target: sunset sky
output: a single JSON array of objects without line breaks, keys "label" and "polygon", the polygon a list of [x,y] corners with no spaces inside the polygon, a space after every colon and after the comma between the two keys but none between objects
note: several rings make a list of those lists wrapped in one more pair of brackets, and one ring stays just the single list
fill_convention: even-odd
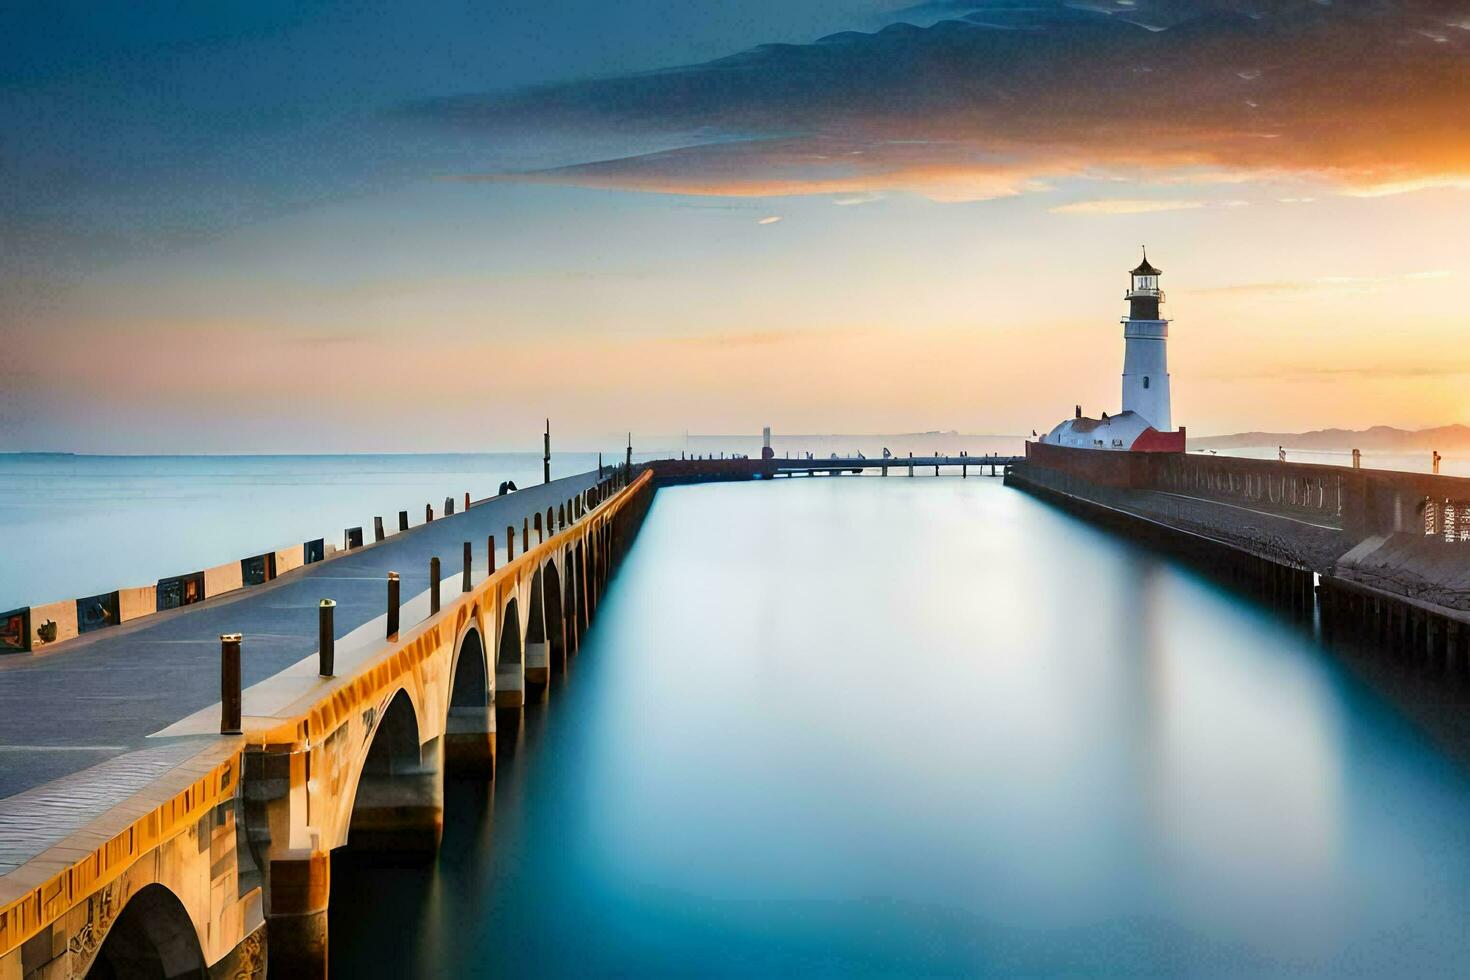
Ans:
[{"label": "sunset sky", "polygon": [[160,3],[149,10],[56,1],[0,11],[0,449],[144,452],[531,449],[548,414],[566,446],[596,446],[611,433],[738,432],[1031,432],[1071,413],[1117,408],[1125,276],[1145,242],[1168,291],[1175,420],[1195,433],[1470,422],[1470,1],[1165,0],[893,3],[882,0],[507,0],[426,5]]}]

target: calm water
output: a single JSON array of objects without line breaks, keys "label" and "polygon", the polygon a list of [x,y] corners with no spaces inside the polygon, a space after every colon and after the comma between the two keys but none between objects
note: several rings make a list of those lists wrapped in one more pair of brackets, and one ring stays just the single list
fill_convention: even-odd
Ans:
[{"label": "calm water", "polygon": [[935,974],[1465,975],[1470,969],[1470,782],[1463,769],[1295,626],[1200,577],[987,479],[825,479],[662,491],[567,680],[527,716],[494,787],[450,786],[444,849],[433,869],[334,869],[331,934],[336,976]]},{"label": "calm water", "polygon": [[[541,453],[280,456],[75,456],[56,454],[0,454],[0,610],[141,585],[319,537],[341,544],[343,528],[363,525],[370,541],[374,516],[383,516],[388,530],[397,528],[397,512],[408,509],[412,525],[422,522],[426,502],[440,515],[446,496],[461,502],[467,490],[477,499],[495,494],[502,479],[525,485],[542,481]],[[553,477],[591,470],[597,465],[597,453],[555,453]]]}]

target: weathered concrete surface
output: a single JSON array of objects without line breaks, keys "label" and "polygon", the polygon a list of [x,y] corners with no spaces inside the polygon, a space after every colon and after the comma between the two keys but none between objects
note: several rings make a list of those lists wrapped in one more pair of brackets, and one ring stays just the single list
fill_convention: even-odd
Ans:
[{"label": "weathered concrete surface", "polygon": [[61,648],[32,655],[13,655],[0,659],[0,799],[139,748],[146,737],[219,698],[219,634],[243,632],[243,682],[247,687],[315,652],[317,645],[317,604],[322,597],[336,600],[336,632],[339,637],[384,612],[387,571],[399,572],[405,598],[427,589],[429,557],[440,555],[447,575],[458,572],[463,541],[472,541],[479,570],[484,573],[487,535],[497,536],[497,564],[505,563],[505,526],[558,505],[597,482],[593,471],[487,500],[454,517],[442,518],[324,563],[308,566],[270,583],[82,637]]},{"label": "weathered concrete surface", "polygon": [[1459,543],[1451,544],[1424,534],[1400,532],[1388,535],[1375,535],[1365,539],[1338,560],[1334,571],[1341,579],[1376,589],[1396,592],[1410,598],[1446,608],[1470,613],[1470,545]]}]

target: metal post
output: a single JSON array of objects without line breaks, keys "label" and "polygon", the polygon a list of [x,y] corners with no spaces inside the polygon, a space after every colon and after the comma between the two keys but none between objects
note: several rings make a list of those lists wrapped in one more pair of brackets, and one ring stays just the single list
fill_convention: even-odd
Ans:
[{"label": "metal post", "polygon": [[908,475],[909,477],[913,477],[914,473],[913,468],[913,455],[912,451],[909,452]]},{"label": "metal post", "polygon": [[409,524],[408,513],[405,509],[399,512],[399,532],[406,532],[409,528]]},{"label": "metal post", "polygon": [[238,633],[220,634],[221,654],[221,699],[222,707],[220,727],[220,734],[242,734],[241,717],[242,702],[241,681],[241,651],[242,635]]},{"label": "metal post", "polygon": [[387,577],[387,617],[386,636],[390,639],[395,638],[399,631],[400,605],[400,578],[397,572],[389,571]]},{"label": "metal post", "polygon": [[434,615],[440,611],[441,599],[440,592],[441,564],[438,555],[430,558],[430,614]]},{"label": "metal post", "polygon": [[551,483],[551,478],[550,461],[551,461],[550,438],[549,417],[546,421],[546,426],[544,440],[543,473],[544,483]]},{"label": "metal post", "polygon": [[383,520],[381,516],[374,516],[374,541],[379,542],[384,541],[385,535]]},{"label": "metal post", "polygon": [[542,514],[538,511],[534,516],[534,527],[538,536],[538,544],[544,542],[542,522]]},{"label": "metal post", "polygon": [[557,523],[558,529],[564,529],[566,526],[566,511],[567,509],[565,504],[559,504],[557,511]]},{"label": "metal post", "polygon": [[336,604],[332,599],[322,599],[319,604],[319,676],[324,677],[332,677],[334,672],[334,611]]},{"label": "metal post", "polygon": [[508,562],[514,559],[514,551],[515,535],[513,526],[507,526],[507,558]]},{"label": "metal post", "polygon": [[471,591],[472,560],[472,547],[471,542],[467,541],[463,543],[463,562],[462,585],[462,592],[467,592]]},{"label": "metal post", "polygon": [[487,574],[493,574],[495,570],[496,554],[495,535],[489,535],[487,542],[487,553],[488,557],[487,568]]},{"label": "metal post", "polygon": [[529,551],[529,519],[523,518],[522,538],[521,541],[523,554]]}]

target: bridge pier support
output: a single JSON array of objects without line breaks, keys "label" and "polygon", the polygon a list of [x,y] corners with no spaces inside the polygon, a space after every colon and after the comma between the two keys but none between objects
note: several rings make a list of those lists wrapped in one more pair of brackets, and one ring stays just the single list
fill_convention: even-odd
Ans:
[{"label": "bridge pier support", "polygon": [[550,682],[550,644],[545,641],[526,642],[525,651],[525,689],[527,701],[536,702],[543,699]]},{"label": "bridge pier support", "polygon": [[311,852],[299,857],[270,860],[267,891],[266,934],[268,975],[323,978],[327,976],[328,952],[327,915],[330,887],[330,855],[325,852]]},{"label": "bridge pier support", "polygon": [[496,668],[495,705],[497,709],[519,709],[525,704],[525,689],[523,665],[519,660],[513,663],[499,663]]},{"label": "bridge pier support", "polygon": [[348,846],[354,852],[386,858],[394,863],[427,861],[437,853],[442,835],[443,817],[442,740],[436,737],[418,747],[417,760],[385,755],[383,767],[375,766],[371,755],[359,780],[348,836]]},{"label": "bridge pier support", "polygon": [[451,705],[447,715],[444,742],[444,764],[447,775],[494,779],[496,755],[496,719],[492,704],[470,706]]}]

